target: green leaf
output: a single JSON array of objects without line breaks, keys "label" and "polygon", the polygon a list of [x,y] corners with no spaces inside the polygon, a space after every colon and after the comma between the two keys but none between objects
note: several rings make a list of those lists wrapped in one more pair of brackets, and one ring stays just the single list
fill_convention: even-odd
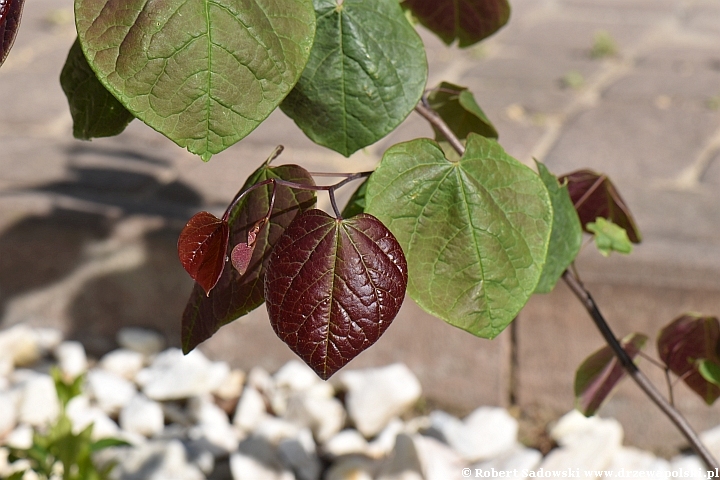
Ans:
[{"label": "green leaf", "polygon": [[408,293],[421,307],[451,324],[480,337],[494,338],[510,323],[531,295],[538,283],[547,252],[552,222],[552,210],[547,190],[537,174],[505,153],[497,142],[472,133],[467,138],[466,152],[459,162],[448,162],[436,141],[419,139],[393,146],[385,154],[379,166],[369,180],[366,212],[378,217],[398,239],[407,257],[409,268]]},{"label": "green leaf", "polygon": [[510,15],[510,6],[507,0],[403,0],[403,7],[411,10],[414,16],[427,28],[435,33],[448,45],[457,39],[459,47],[463,48],[474,44],[494,33],[507,23]]},{"label": "green leaf", "polygon": [[598,216],[594,222],[591,222],[586,225],[587,230],[594,234],[596,246],[601,254],[607,257],[613,251],[625,254],[632,253],[632,245],[628,237],[626,230],[610,221]]},{"label": "green leaf", "polygon": [[[627,374],[615,355],[610,346],[606,345],[588,357],[581,365],[576,372],[574,387],[577,409],[586,416],[593,416],[612,393],[617,385]],[[633,333],[622,339],[621,345],[631,359],[636,357],[647,341],[647,336],[639,333]]]},{"label": "green leaf", "polygon": [[100,82],[86,60],[77,38],[70,50],[60,77],[61,86],[68,100],[71,115],[73,119],[73,134],[75,138],[89,140],[93,138],[113,136],[121,133],[134,118],[134,117]]},{"label": "green leaf", "polygon": [[708,359],[698,359],[697,362],[697,368],[702,377],[709,382],[717,386],[720,386],[720,364]]},{"label": "green leaf", "polygon": [[215,0],[173,0],[149,2],[145,0],[110,1],[104,0],[75,0],[76,27],[85,56],[100,81],[136,117],[183,147],[207,160],[249,134],[273,111],[296,83],[309,56],[315,29],[315,18],[311,0]]},{"label": "green leaf", "polygon": [[536,161],[539,174],[549,193],[553,211],[553,223],[547,257],[540,280],[534,293],[547,293],[551,291],[566,268],[572,263],[579,252],[582,244],[582,226],[569,194],[567,185],[560,186],[556,177],[547,169],[543,163]]},{"label": "green leaf", "polygon": [[[429,105],[446,123],[459,139],[465,140],[469,133],[473,132],[489,138],[498,139],[498,134],[496,129],[476,102],[473,95],[467,88],[442,81],[428,96]],[[438,130],[434,128],[436,141],[442,141],[445,137]]]},{"label": "green leaf", "polygon": [[317,33],[308,64],[299,81],[281,107],[314,142],[332,149],[346,156],[379,140],[397,127],[412,111],[422,95],[427,79],[427,63],[423,43],[413,27],[409,24],[397,2],[385,0],[314,0],[317,17]]},{"label": "green leaf", "polygon": [[369,179],[366,178],[351,196],[341,214],[343,218],[350,218],[365,211],[366,203],[366,192]]}]

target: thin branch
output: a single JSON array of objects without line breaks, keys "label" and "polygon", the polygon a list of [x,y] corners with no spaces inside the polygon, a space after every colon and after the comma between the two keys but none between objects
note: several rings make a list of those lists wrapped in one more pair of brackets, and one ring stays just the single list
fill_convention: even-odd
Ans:
[{"label": "thin branch", "polygon": [[425,118],[429,123],[440,131],[443,136],[447,139],[450,144],[457,152],[461,157],[465,152],[465,147],[459,139],[437,113],[429,107],[425,98],[415,107],[415,111]]},{"label": "thin branch", "polygon": [[561,277],[584,306],[603,336],[605,340],[614,352],[620,363],[629,375],[643,391],[663,412],[675,425],[684,436],[704,463],[711,469],[720,468],[720,465],[701,441],[699,437],[687,421],[657,390],[645,375],[638,368],[622,347],[599,310],[592,296],[579,281],[567,269]]}]

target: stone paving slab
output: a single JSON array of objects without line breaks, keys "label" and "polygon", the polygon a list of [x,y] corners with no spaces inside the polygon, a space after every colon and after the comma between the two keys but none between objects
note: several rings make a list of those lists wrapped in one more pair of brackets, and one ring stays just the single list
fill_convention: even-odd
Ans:
[{"label": "stone paving slab", "polygon": [[[602,258],[588,246],[577,261],[580,270],[620,336],[636,328],[651,335],[676,315],[690,309],[720,315],[720,109],[720,3],[715,0],[515,0],[510,25],[482,45],[463,51],[448,48],[430,34],[422,33],[430,61],[430,86],[446,80],[469,86],[499,131],[505,150],[527,164],[536,156],[558,174],[587,166],[608,173],[635,214],[646,241],[629,257]],[[72,0],[36,0],[27,4],[17,43],[0,75],[0,327],[22,322],[59,326],[97,355],[114,347],[113,333],[122,326],[145,325],[165,333],[171,345],[179,344],[179,317],[192,285],[175,259],[175,240],[186,219],[200,208],[220,213],[251,171],[280,143],[286,146],[280,162],[301,164],[312,171],[355,171],[372,169],[386,148],[399,141],[433,134],[425,122],[413,114],[389,137],[346,159],[313,144],[279,110],[243,141],[205,164],[136,120],[121,136],[84,143],[71,138],[71,118],[57,78],[73,39]],[[506,405],[512,393],[523,408],[538,404],[565,412],[571,403],[573,371],[587,353],[601,346],[600,338],[580,307],[561,286],[555,293],[534,298],[520,315],[514,339],[509,329],[492,342],[474,338],[423,313],[409,300],[388,333],[350,366],[369,366],[404,360],[418,374],[430,399],[448,407],[468,411],[479,404]],[[208,354],[246,368],[258,364],[274,370],[293,355],[275,338],[262,308],[228,327],[202,347]],[[628,423],[628,440],[640,446],[679,445],[678,437],[629,384],[602,411]],[[718,413],[681,394],[678,400],[699,429],[719,423]],[[619,47],[617,57],[590,59],[595,33],[607,30]],[[585,80],[578,89],[563,85],[563,78],[573,71]],[[558,338],[572,341],[558,346]],[[321,196],[321,208],[330,204]]]}]

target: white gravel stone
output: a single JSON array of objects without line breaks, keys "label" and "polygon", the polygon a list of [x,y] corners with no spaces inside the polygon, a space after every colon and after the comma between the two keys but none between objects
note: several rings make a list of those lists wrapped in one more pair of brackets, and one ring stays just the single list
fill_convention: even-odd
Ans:
[{"label": "white gravel stone", "polygon": [[347,411],[359,431],[368,438],[375,436],[394,417],[402,414],[414,405],[421,396],[421,385],[413,373],[403,364],[394,364],[386,367],[372,369],[349,371],[342,374],[339,379],[347,391],[346,400]]},{"label": "white gravel stone", "polygon": [[311,428],[318,442],[323,443],[341,430],[345,423],[346,415],[343,405],[337,398],[324,396],[326,392],[313,393],[312,388],[302,392],[293,393],[290,397],[284,418],[298,425]]},{"label": "white gravel stone", "polygon": [[157,356],[149,367],[140,371],[136,377],[136,381],[143,387],[143,393],[151,399],[159,401],[180,399],[203,395],[213,391],[226,379],[229,373],[229,366],[223,362],[210,362],[199,350],[195,350],[185,356],[179,349],[168,349]]},{"label": "white gravel stone", "polygon": [[257,426],[253,432],[253,436],[263,439],[273,445],[277,445],[282,441],[288,439],[297,439],[300,431],[301,431],[301,427],[276,417],[268,416],[261,422]]},{"label": "white gravel stone", "polygon": [[273,377],[275,385],[280,388],[287,388],[294,392],[302,392],[321,382],[316,373],[305,364],[297,360],[291,360],[278,370]]},{"label": "white gravel stone", "polygon": [[145,356],[141,353],[125,349],[118,349],[104,355],[101,359],[99,365],[102,369],[129,380],[133,380],[137,374],[144,366]]},{"label": "white gravel stone", "polygon": [[462,469],[468,467],[464,460],[459,454],[445,444],[434,438],[424,436],[415,434],[411,436],[418,454],[425,480],[460,480],[462,478]]},{"label": "white gravel stone", "polygon": [[696,455],[680,455],[671,459],[670,464],[670,472],[678,472],[678,475],[688,475],[681,478],[687,478],[693,480],[702,480],[706,479],[705,473],[708,469],[700,460]]},{"label": "white gravel stone", "polygon": [[334,457],[351,454],[367,454],[368,443],[364,436],[354,429],[347,429],[338,433],[323,444],[323,452],[328,455]]},{"label": "white gravel stone", "polygon": [[84,394],[71,398],[66,407],[66,413],[72,422],[73,426],[73,432],[77,434],[93,423],[92,438],[95,440],[111,437],[115,437],[121,432],[118,426],[102,409],[90,405],[90,398]]},{"label": "white gravel stone", "polygon": [[376,437],[373,441],[369,443],[367,452],[371,457],[380,458],[389,454],[395,447],[396,437],[404,431],[404,423],[398,418],[393,418],[386,426]]},{"label": "white gravel stone", "polygon": [[233,480],[295,480],[293,473],[283,465],[276,448],[265,440],[257,437],[249,437],[241,443],[237,452],[230,455],[230,464]]},{"label": "white gravel stone", "polygon": [[72,379],[76,378],[86,372],[88,368],[88,362],[85,350],[82,344],[76,341],[64,341],[57,346],[55,350],[55,356],[58,361],[60,369],[65,376]]},{"label": "white gravel stone", "polygon": [[119,417],[119,423],[121,428],[125,431],[149,437],[160,433],[164,427],[164,417],[161,405],[141,394],[136,394],[124,407],[120,412]]},{"label": "white gravel stone", "polygon": [[527,475],[523,476],[521,472],[525,471],[536,470],[543,458],[541,453],[537,450],[525,447],[518,443],[515,448],[499,457],[472,465],[471,468],[474,473],[477,469],[483,472],[488,472],[489,476],[494,471],[517,472],[517,475],[513,475],[505,478],[518,480],[527,478]]},{"label": "white gravel stone", "polygon": [[264,368],[256,366],[251,369],[247,377],[247,384],[251,386],[261,393],[268,394],[275,388],[274,381],[272,377]]},{"label": "white gravel stone", "polygon": [[671,470],[670,462],[664,459],[659,458],[652,454],[632,447],[621,447],[612,458],[607,470],[617,472],[615,476],[619,478],[628,475],[633,475],[629,472],[656,472],[654,476],[646,476],[645,478],[657,479],[658,480],[667,478],[666,472]]},{"label": "white gravel stone", "polygon": [[40,357],[42,353],[37,337],[32,329],[24,325],[20,324],[1,331],[0,332],[0,357],[4,357],[11,360],[15,366],[26,366],[35,363]]},{"label": "white gravel stone", "polygon": [[620,449],[623,436],[622,426],[615,420],[596,417],[586,418],[580,412],[573,410],[561,418],[549,433],[561,447],[550,452],[541,463],[540,468],[547,470],[602,470],[607,468],[616,452]]},{"label": "white gravel stone", "polygon": [[60,409],[59,401],[56,393],[54,381],[49,375],[36,373],[25,381],[22,387],[22,391],[19,406],[19,418],[20,422],[39,427],[55,420],[59,413]]},{"label": "white gravel stone", "polygon": [[350,456],[339,458],[328,470],[325,475],[324,480],[374,480],[380,467],[379,461],[363,456]]},{"label": "white gravel stone", "polygon": [[471,462],[491,459],[509,451],[516,445],[518,426],[517,422],[505,409],[492,407],[480,407],[462,421],[442,411],[432,412],[430,416],[434,430],[440,432],[445,441],[464,458]]},{"label": "white gravel stone", "polygon": [[33,442],[33,429],[30,425],[24,424],[19,425],[5,438],[4,442],[5,446],[12,448],[27,449],[31,447]]},{"label": "white gravel stone", "polygon": [[118,460],[117,472],[112,473],[123,480],[205,480],[205,476],[200,469],[188,461],[186,449],[178,439],[169,441],[157,441],[147,443],[137,448],[120,452]]},{"label": "white gravel stone", "polygon": [[226,378],[212,393],[223,400],[233,400],[238,399],[242,392],[246,376],[243,370],[235,369],[230,372]]},{"label": "white gravel stone", "polygon": [[378,480],[425,480],[422,467],[415,444],[412,438],[401,433],[394,441],[394,448],[388,457],[381,466],[376,478]]},{"label": "white gravel stone", "polygon": [[251,431],[268,416],[264,398],[253,386],[247,385],[244,389],[237,405],[235,415],[233,419],[233,424],[237,427],[246,432]]},{"label": "white gravel stone", "polygon": [[0,439],[16,427],[18,417],[18,411],[17,407],[18,399],[18,392],[8,390],[0,391]]},{"label": "white gravel stone", "polygon": [[161,352],[165,345],[165,338],[159,333],[148,329],[133,327],[127,327],[121,329],[117,334],[116,338],[117,342],[122,348],[137,352],[147,356],[151,356]]},{"label": "white gravel stone", "polygon": [[87,373],[88,391],[96,400],[100,408],[109,415],[117,414],[137,393],[135,385],[128,380],[113,373],[99,369],[95,369]]},{"label": "white gravel stone", "polygon": [[217,456],[224,455],[234,451],[238,448],[239,440],[237,435],[230,423],[227,414],[215,404],[208,397],[193,397],[189,403],[189,410],[195,421],[195,426],[192,427],[189,433],[190,438],[197,440],[201,439],[207,443],[209,451]]},{"label": "white gravel stone", "polygon": [[293,439],[286,439],[281,441],[278,446],[278,450],[282,463],[295,474],[296,480],[320,480],[321,464],[317,454],[312,432],[307,428],[300,431],[297,438]]}]

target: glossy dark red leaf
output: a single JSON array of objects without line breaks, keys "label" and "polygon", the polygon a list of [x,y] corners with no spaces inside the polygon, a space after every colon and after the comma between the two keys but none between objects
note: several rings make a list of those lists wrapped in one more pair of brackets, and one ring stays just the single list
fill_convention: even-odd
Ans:
[{"label": "glossy dark red leaf", "polygon": [[[225,268],[216,286],[207,297],[199,285],[195,286],[184,312],[182,322],[182,350],[187,353],[209,338],[221,327],[259,307],[264,301],[263,281],[270,252],[286,228],[298,213],[314,207],[316,197],[313,191],[295,190],[279,185],[276,191],[276,199],[269,223],[259,230],[247,269],[242,275],[234,268]],[[230,237],[228,249],[232,250],[236,244],[247,243],[249,233],[266,214],[270,206],[270,195],[272,187],[268,185],[254,190],[235,206],[229,217]],[[304,169],[296,165],[271,166],[264,164],[247,179],[242,190],[270,178],[277,178],[296,183],[314,185],[313,177]]]},{"label": "glossy dark red leaf", "polygon": [[4,62],[15,40],[21,19],[24,0],[0,0],[0,66]]},{"label": "glossy dark red leaf", "polygon": [[297,217],[285,232],[272,253],[265,279],[265,297],[271,324],[277,335],[323,379],[327,379],[360,353],[374,344],[385,331],[398,313],[405,295],[407,283],[407,264],[401,248],[396,239],[379,220],[369,214],[360,214],[347,220],[338,220],[319,210],[310,210]]},{"label": "glossy dark red leaf", "polygon": [[700,360],[709,360],[715,363],[720,363],[718,352],[720,336],[720,325],[716,317],[702,316],[691,314],[686,314],[674,320],[660,331],[657,342],[658,352],[661,360],[695,392],[710,406],[720,395],[720,387],[709,382],[703,377],[699,371]]},{"label": "glossy dark red leaf", "polygon": [[631,242],[640,243],[642,237],[629,209],[619,194],[615,186],[606,175],[589,170],[579,170],[559,177],[560,183],[567,181],[568,190],[584,229],[588,231],[586,227],[588,223],[595,222],[596,218],[601,217],[609,220],[625,229]]},{"label": "glossy dark red leaf", "polygon": [[402,6],[411,10],[413,14],[423,25],[436,34],[446,43],[450,44],[457,38],[459,47],[467,47],[493,34],[508,22],[510,14],[510,6],[507,0],[404,0]]},{"label": "glossy dark red leaf", "polygon": [[229,236],[229,229],[228,224],[209,213],[204,211],[198,213],[191,218],[181,232],[178,242],[178,255],[183,266],[188,273],[203,289],[207,296],[217,283],[223,271],[225,262]]},{"label": "glossy dark red leaf", "polygon": [[[576,371],[574,389],[576,400],[576,408],[586,416],[594,415],[622,379],[626,376],[626,372],[609,346],[605,346],[588,357]],[[637,333],[633,333],[624,338],[620,343],[631,358],[634,359],[647,341],[647,336]]]}]

